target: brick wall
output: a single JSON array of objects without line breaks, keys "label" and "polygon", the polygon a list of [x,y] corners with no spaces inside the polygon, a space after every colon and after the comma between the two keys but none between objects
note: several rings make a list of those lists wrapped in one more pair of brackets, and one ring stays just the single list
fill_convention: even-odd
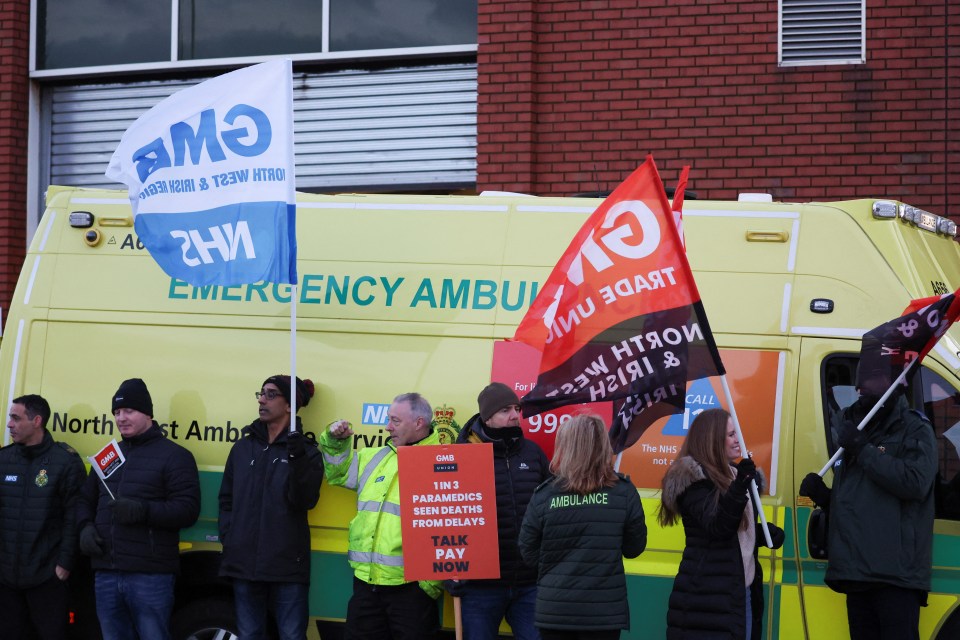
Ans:
[{"label": "brick wall", "polygon": [[29,1],[0,3],[0,306],[5,324],[10,303],[25,255],[26,229],[25,209],[26,203],[26,185],[28,104]]},{"label": "brick wall", "polygon": [[479,0],[478,189],[518,190],[546,196],[612,189],[652,151],[668,187],[683,164],[693,164],[690,187],[701,198],[736,198],[737,192],[760,191],[788,201],[874,197],[897,198],[938,213],[960,213],[960,4],[952,0],[881,0],[867,3],[867,64],[784,68],[777,67],[777,3],[727,0],[623,0],[514,2],[507,0]]}]

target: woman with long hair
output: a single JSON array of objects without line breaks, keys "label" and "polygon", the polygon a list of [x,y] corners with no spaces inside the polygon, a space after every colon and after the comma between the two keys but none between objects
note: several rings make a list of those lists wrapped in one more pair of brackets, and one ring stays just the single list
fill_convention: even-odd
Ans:
[{"label": "woman with long hair", "polygon": [[580,415],[562,424],[557,433],[554,456],[550,468],[554,476],[537,489],[528,507],[521,529],[519,543],[524,560],[538,569],[535,621],[544,640],[614,640],[620,637],[621,630],[629,627],[629,610],[622,557],[635,558],[645,549],[647,534],[642,505],[636,489],[630,480],[614,471],[612,450],[603,420],[595,415]]},{"label": "woman with long hair", "polygon": [[[708,409],[699,414],[691,425],[681,450],[662,480],[662,501],[656,517],[663,527],[682,521],[686,538],[686,543],[669,602],[667,618],[667,638],[673,640],[681,638],[759,640],[761,636],[763,607],[762,574],[756,555],[757,545],[763,543],[764,537],[756,518],[756,507],[748,496],[750,481],[756,478],[759,486],[763,479],[750,457],[742,457],[738,437],[729,415],[724,409]],[[784,530],[769,524],[773,548],[780,548],[784,539]]]}]

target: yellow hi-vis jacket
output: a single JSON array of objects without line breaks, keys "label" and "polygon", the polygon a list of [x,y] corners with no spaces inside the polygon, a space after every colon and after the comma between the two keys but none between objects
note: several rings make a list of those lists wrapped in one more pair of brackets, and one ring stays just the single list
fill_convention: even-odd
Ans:
[{"label": "yellow hi-vis jacket", "polygon": [[[405,583],[403,562],[397,451],[392,443],[379,448],[366,447],[355,452],[351,446],[351,438],[338,439],[329,434],[329,426],[319,437],[322,452],[326,478],[329,483],[357,491],[357,514],[349,526],[348,560],[357,578],[373,585],[400,585]],[[419,581],[419,585],[430,597],[437,598],[443,593],[440,581]],[[434,431],[413,446],[440,444],[438,433]]]}]

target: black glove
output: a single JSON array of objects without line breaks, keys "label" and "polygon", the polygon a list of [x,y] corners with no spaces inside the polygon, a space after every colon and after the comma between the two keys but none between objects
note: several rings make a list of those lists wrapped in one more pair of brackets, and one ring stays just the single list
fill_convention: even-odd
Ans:
[{"label": "black glove", "polygon": [[129,525],[143,523],[146,519],[146,506],[142,501],[126,498],[120,498],[115,500],[112,504],[115,520],[121,524]]},{"label": "black glove", "polygon": [[453,597],[462,597],[466,590],[465,586],[467,581],[455,580],[443,580],[443,588]]},{"label": "black glove", "polygon": [[750,457],[744,457],[736,466],[736,477],[734,481],[738,486],[738,490],[746,490],[751,481],[756,477],[756,466]]},{"label": "black glove", "polygon": [[842,424],[838,436],[838,444],[846,450],[850,454],[855,456],[861,451],[867,440],[865,433],[857,429],[857,424],[845,420]]},{"label": "black glove", "polygon": [[306,452],[306,448],[303,434],[297,431],[289,433],[287,437],[287,445],[288,457],[291,459],[295,459],[304,456]]},{"label": "black glove", "polygon": [[[785,533],[783,529],[771,523],[767,523],[768,528],[772,544],[769,548],[773,549],[777,549],[781,548],[785,540]],[[759,545],[766,546],[766,539],[763,533],[763,529],[762,524],[757,523],[756,532],[756,538]]]},{"label": "black glove", "polygon": [[799,495],[809,497],[818,507],[825,508],[829,506],[831,491],[826,485],[822,477],[816,473],[811,472],[806,475],[800,484]]},{"label": "black glove", "polygon": [[845,413],[845,418],[854,422],[855,426],[859,424],[866,416],[876,403],[878,398],[869,397],[860,395],[856,401],[848,407]]},{"label": "black glove", "polygon": [[88,523],[81,531],[79,537],[79,546],[82,552],[86,555],[94,557],[102,556],[105,552],[102,546],[104,542],[102,538],[97,532],[94,524]]}]

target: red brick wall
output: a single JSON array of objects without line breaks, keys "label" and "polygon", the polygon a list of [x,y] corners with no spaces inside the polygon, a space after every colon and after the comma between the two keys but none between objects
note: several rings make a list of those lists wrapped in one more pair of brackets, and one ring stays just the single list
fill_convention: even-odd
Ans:
[{"label": "red brick wall", "polygon": [[28,101],[29,2],[23,1],[0,3],[0,306],[5,324],[10,303],[25,254],[26,230],[25,208],[26,204]]},{"label": "red brick wall", "polygon": [[739,191],[769,192],[780,200],[842,199],[862,197],[893,197],[938,213],[960,213],[960,4],[952,0],[881,0],[867,3],[867,64],[784,68],[777,67],[777,2],[747,2],[732,0],[649,0],[541,1],[479,0],[478,189],[518,190],[546,196],[612,189],[652,151],[668,187],[683,164],[693,164],[690,187],[701,198],[735,198]]}]

